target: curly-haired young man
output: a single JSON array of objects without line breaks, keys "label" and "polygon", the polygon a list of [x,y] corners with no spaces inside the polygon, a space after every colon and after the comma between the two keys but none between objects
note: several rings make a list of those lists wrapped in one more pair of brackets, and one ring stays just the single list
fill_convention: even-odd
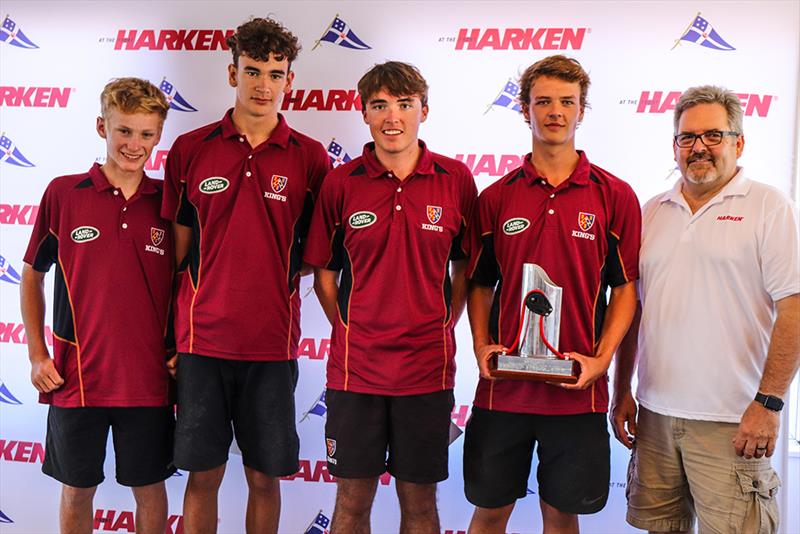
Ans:
[{"label": "curly-haired young man", "polygon": [[299,442],[295,427],[294,391],[297,380],[297,346],[300,333],[300,298],[298,291],[303,244],[314,200],[330,164],[324,148],[316,141],[290,128],[278,110],[284,94],[289,91],[295,74],[289,69],[300,49],[297,38],[275,20],[256,18],[242,24],[228,40],[234,59],[228,67],[228,83],[237,90],[235,105],[220,120],[178,137],[170,151],[165,176],[165,190],[162,214],[174,222],[178,276],[175,325],[177,346],[178,414],[175,455],[176,466],[190,471],[184,502],[185,528],[192,533],[217,530],[217,497],[234,433],[240,449],[249,490],[246,519],[247,532],[277,532],[280,512],[279,477],[297,472]]}]

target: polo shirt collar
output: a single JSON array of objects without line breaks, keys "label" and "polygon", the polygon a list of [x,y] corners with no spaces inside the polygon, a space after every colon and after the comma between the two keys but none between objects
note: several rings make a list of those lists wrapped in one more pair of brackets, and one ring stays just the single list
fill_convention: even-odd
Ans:
[{"label": "polo shirt collar", "polygon": [[[750,180],[746,178],[742,167],[737,167],[737,171],[734,176],[707,204],[711,204],[726,197],[747,195],[751,186]],[[685,204],[685,199],[683,198],[682,191],[683,178],[681,177],[676,182],[671,190],[665,193],[661,199],[661,203],[668,202],[672,202],[681,204]]]},{"label": "polo shirt collar", "polygon": [[[102,192],[107,190],[114,189],[114,187],[108,180],[99,163],[94,163],[90,169],[88,174],[97,192]],[[159,190],[154,181],[150,179],[144,172],[141,181],[134,196],[141,194],[151,194],[158,193]]]},{"label": "polo shirt collar", "polygon": [[[278,124],[267,139],[266,143],[278,146],[285,149],[288,145],[290,134],[290,129],[283,115],[278,113]],[[220,122],[223,138],[228,139],[235,137],[237,139],[243,135],[238,130],[232,118],[233,108],[230,108],[225,114]]]},{"label": "polo shirt collar", "polygon": [[[371,142],[364,145],[362,155],[366,172],[369,177],[374,178],[380,177],[389,172],[380,162],[375,155],[375,143]],[[410,176],[417,175],[431,175],[435,174],[433,158],[432,154],[427,148],[426,144],[422,140],[418,140],[418,144],[420,152],[416,167]]]},{"label": "polo shirt collar", "polygon": [[[581,186],[588,185],[591,167],[587,157],[584,151],[577,150],[579,157],[578,163],[571,175],[559,186],[566,187],[564,184],[579,185]],[[528,153],[524,158],[522,170],[528,182],[532,185],[542,180],[546,181],[546,177],[542,176],[534,166],[532,162],[532,153]]]}]

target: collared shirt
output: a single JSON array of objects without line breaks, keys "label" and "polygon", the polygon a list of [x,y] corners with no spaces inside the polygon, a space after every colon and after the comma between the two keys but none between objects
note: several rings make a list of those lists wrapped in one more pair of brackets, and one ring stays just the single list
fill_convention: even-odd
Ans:
[{"label": "collared shirt", "polygon": [[[525,157],[524,164],[484,190],[478,200],[477,214],[470,228],[470,277],[474,282],[495,289],[489,327],[492,339],[508,347],[512,345],[518,331],[522,293],[522,266],[526,263],[535,263],[542,267],[556,285],[563,288],[559,350],[593,356],[595,345],[601,333],[607,305],[606,290],[634,280],[638,277],[638,258],[641,218],[638,200],[628,184],[589,162],[581,151],[579,162],[571,176],[555,188],[533,168],[530,154]],[[489,381],[481,378],[476,392],[475,405],[483,408],[511,412],[562,415],[606,411],[608,403],[607,378],[602,378],[584,391],[569,390],[539,382],[512,380]]]},{"label": "collared shirt", "polygon": [[775,317],[774,302],[800,292],[800,266],[798,262],[798,208],[774,187],[750,180],[741,169],[717,195],[693,214],[681,192],[681,179],[672,190],[652,198],[643,209],[640,294],[643,306],[639,337],[638,400],[648,409],[662,414],[685,418],[737,423],[755,395],[762,376]]},{"label": "collared shirt", "polygon": [[60,177],[53,180],[44,193],[24,261],[40,272],[46,272],[56,263],[53,310],[53,356],[55,368],[66,382],[54,392],[40,395],[40,401],[62,407],[102,406],[111,407],[163,406],[168,404],[169,379],[166,367],[165,335],[167,330],[174,261],[172,235],[167,221],[159,217],[162,183],[144,176],[135,194],[126,200],[121,191],[110,184],[97,163],[87,173]]},{"label": "collared shirt", "polygon": [[320,143],[290,128],[282,116],[268,140],[252,148],[244,135],[237,131],[229,110],[221,120],[180,136],[173,145],[166,164],[163,216],[193,229],[193,242],[183,269],[179,271],[175,324],[178,351],[226,359],[270,361],[296,358],[300,326],[300,298],[298,291],[303,244],[316,196],[323,178],[330,167],[328,156]]},{"label": "collared shirt", "polygon": [[455,374],[455,356],[449,262],[465,258],[461,240],[477,194],[473,178],[465,165],[455,160],[433,153],[420,141],[421,152],[415,171],[402,181],[382,166],[375,156],[373,143],[367,144],[361,156],[332,171],[325,180],[313,218],[305,261],[311,265],[341,272],[338,296],[339,317],[333,329],[327,376],[329,389],[386,395],[414,395],[452,388]]}]

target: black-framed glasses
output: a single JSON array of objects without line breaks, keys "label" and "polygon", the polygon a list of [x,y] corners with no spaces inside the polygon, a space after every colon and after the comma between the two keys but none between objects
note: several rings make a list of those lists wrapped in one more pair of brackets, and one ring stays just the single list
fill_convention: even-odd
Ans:
[{"label": "black-framed glasses", "polygon": [[674,141],[677,146],[683,148],[690,148],[694,146],[697,138],[700,138],[701,142],[707,147],[718,145],[722,142],[723,138],[727,136],[737,136],[741,134],[733,131],[726,131],[710,130],[700,134],[688,133],[682,133],[674,136]]}]

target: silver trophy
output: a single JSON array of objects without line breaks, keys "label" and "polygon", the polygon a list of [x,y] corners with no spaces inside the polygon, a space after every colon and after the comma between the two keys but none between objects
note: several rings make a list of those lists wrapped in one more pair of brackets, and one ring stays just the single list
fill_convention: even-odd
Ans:
[{"label": "silver trophy", "polygon": [[517,354],[499,353],[492,358],[490,367],[492,376],[507,378],[576,383],[579,372],[579,364],[574,360],[564,359],[558,352],[563,288],[555,285],[540,265],[525,263],[523,267],[521,302],[520,307],[522,320],[518,337],[512,352],[518,347]]}]

